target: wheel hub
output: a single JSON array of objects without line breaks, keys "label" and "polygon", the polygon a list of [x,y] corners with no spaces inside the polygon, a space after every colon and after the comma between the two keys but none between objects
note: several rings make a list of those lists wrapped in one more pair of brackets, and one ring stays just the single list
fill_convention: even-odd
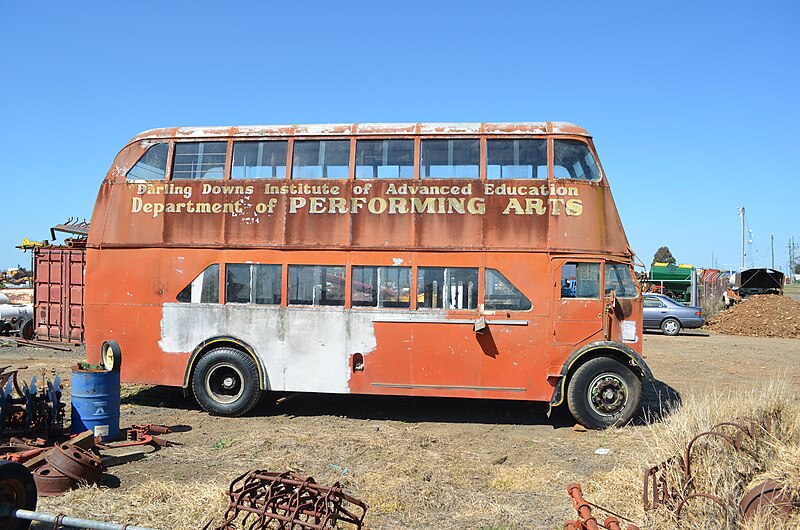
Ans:
[{"label": "wheel hub", "polygon": [[623,381],[619,378],[610,374],[604,374],[595,379],[590,386],[590,403],[595,412],[602,415],[610,415],[619,412],[624,406],[627,399],[627,392]]},{"label": "wheel hub", "polygon": [[208,395],[216,401],[220,403],[233,403],[243,395],[244,391],[244,376],[240,370],[234,364],[226,362],[221,362],[210,368],[205,378],[205,385]]}]

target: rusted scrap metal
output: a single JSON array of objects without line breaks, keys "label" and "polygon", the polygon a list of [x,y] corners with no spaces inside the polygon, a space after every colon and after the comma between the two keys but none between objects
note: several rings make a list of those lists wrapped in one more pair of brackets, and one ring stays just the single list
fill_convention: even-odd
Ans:
[{"label": "rusted scrap metal", "polygon": [[36,375],[32,379],[30,385],[24,382],[20,387],[15,373],[6,373],[0,376],[0,380],[5,379],[5,385],[0,387],[0,434],[8,436],[19,434],[41,433],[46,439],[62,431],[65,405],[61,402],[62,390],[59,376],[52,382],[43,375],[44,383],[40,390]]},{"label": "rusted scrap metal", "polygon": [[[774,415],[767,415],[761,422],[750,420],[744,423],[730,422],[722,422],[715,425],[710,429],[695,436],[688,442],[681,458],[672,457],[659,464],[645,469],[643,484],[643,506],[645,511],[650,511],[664,505],[680,519],[686,503],[698,497],[710,500],[727,511],[730,507],[731,502],[705,492],[695,492],[692,471],[692,450],[699,440],[706,438],[718,438],[724,441],[736,451],[742,450],[745,439],[755,440],[758,434],[762,432],[770,433],[779,419]],[[676,481],[669,480],[670,473],[677,465],[682,476]],[[733,430],[733,434],[724,431],[723,429]]]},{"label": "rusted scrap metal", "polygon": [[47,459],[48,464],[62,473],[79,482],[89,484],[94,484],[98,482],[102,474],[105,469],[99,457],[90,451],[79,447],[69,442],[66,442],[54,447]]},{"label": "rusted scrap metal", "polygon": [[793,498],[783,485],[771,480],[768,480],[754,487],[745,494],[739,506],[741,514],[745,520],[751,520],[759,512],[769,515],[781,518],[787,518],[794,511],[800,509],[797,503],[799,499]]},{"label": "rusted scrap metal", "polygon": [[43,448],[33,448],[25,446],[20,446],[12,444],[8,444],[0,446],[0,459],[16,462],[23,463],[43,453],[47,449]]},{"label": "rusted scrap metal", "polygon": [[72,443],[65,442],[52,448],[44,459],[46,463],[36,468],[34,472],[34,480],[38,491],[44,496],[54,496],[62,494],[82,484],[94,484],[99,481],[105,468],[99,457],[89,450]]},{"label": "rusted scrap metal", "polygon": [[133,424],[129,429],[126,429],[126,441],[114,442],[104,444],[100,444],[100,448],[113,448],[128,447],[142,445],[152,445],[158,447],[168,447],[181,444],[156,436],[162,434],[168,434],[173,431],[168,427],[154,424],[138,425]]},{"label": "rusted scrap metal", "polygon": [[88,236],[90,224],[85,219],[80,221],[76,218],[70,217],[65,223],[56,225],[51,228],[51,239],[56,240],[56,232],[60,232],[67,233],[84,237]]},{"label": "rusted scrap metal", "polygon": [[43,341],[19,338],[4,337],[0,338],[0,342],[3,342],[15,344],[19,346],[25,345],[40,348],[50,349],[58,351],[72,351],[72,349],[64,346],[60,346]]},{"label": "rusted scrap metal", "polygon": [[[599,530],[601,527],[609,530],[622,530],[619,521],[621,519],[629,523],[625,530],[639,530],[639,527],[634,524],[632,520],[615,513],[601,506],[591,503],[584,498],[580,484],[573,482],[567,486],[567,492],[571,499],[575,510],[578,514],[578,519],[565,521],[564,530]],[[602,524],[598,523],[592,512],[593,507],[608,514]]]},{"label": "rusted scrap metal", "polygon": [[60,472],[48,464],[37,467],[33,473],[36,489],[38,494],[45,497],[57,496],[77,487],[78,482]]},{"label": "rusted scrap metal", "polygon": [[[229,488],[230,502],[222,524],[214,530],[235,530],[239,528],[250,530],[278,529],[283,530],[305,529],[316,530],[342,528],[342,523],[361,530],[367,507],[365,503],[344,493],[337,481],[332,487],[318,485],[312,477],[305,478],[289,471],[281,473],[254,470],[234,479]],[[208,523],[204,530],[210,528]]]},{"label": "rusted scrap metal", "polygon": [[12,383],[12,389],[16,391],[18,395],[23,394],[18,382],[18,371],[29,368],[26,366],[4,366],[0,368],[0,387],[5,388],[10,380]]}]

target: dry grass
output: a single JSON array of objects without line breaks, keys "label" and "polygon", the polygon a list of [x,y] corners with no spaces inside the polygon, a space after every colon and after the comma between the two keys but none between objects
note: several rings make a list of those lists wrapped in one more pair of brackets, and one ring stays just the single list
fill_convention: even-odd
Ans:
[{"label": "dry grass", "polygon": [[[688,440],[722,422],[747,423],[750,419],[762,422],[772,415],[779,419],[770,433],[760,429],[753,440],[744,437],[741,449],[737,451],[724,439],[708,436],[700,438],[693,447],[691,455],[692,482],[686,493],[707,493],[726,500],[737,507],[747,489],[769,478],[779,481],[797,493],[800,483],[800,401],[787,390],[789,384],[773,383],[761,389],[721,395],[713,392],[690,395],[678,410],[663,422],[650,424],[641,434],[646,450],[643,455],[630,454],[610,473],[594,477],[584,488],[587,497],[595,503],[609,507],[640,522],[642,529],[757,528],[764,530],[794,527],[783,521],[777,522],[764,519],[744,525],[735,509],[724,511],[712,502],[694,498],[686,504],[680,521],[676,521],[670,511],[664,507],[645,514],[642,505],[642,472],[644,468],[664,461],[673,456],[683,456]],[[681,461],[677,459],[669,468],[668,484],[680,488],[683,483]],[[737,431],[732,426],[718,429],[732,435]]]},{"label": "dry grass", "polygon": [[[338,481],[348,493],[368,503],[367,527],[374,529],[457,529],[500,530],[561,528],[567,518],[576,518],[564,489],[571,480],[581,482],[587,499],[636,520],[643,530],[730,528],[741,530],[797,528],[765,519],[743,525],[734,514],[726,514],[710,503],[692,501],[687,507],[683,524],[677,524],[667,509],[645,514],[641,505],[642,469],[682,453],[689,439],[722,421],[759,420],[774,414],[781,419],[772,433],[763,432],[737,452],[721,439],[702,438],[693,450],[694,488],[722,497],[730,496],[737,505],[745,489],[769,477],[800,491],[800,403],[787,384],[776,383],[757,390],[726,394],[710,392],[686,392],[682,406],[659,423],[584,433],[565,432],[531,438],[528,431],[511,426],[452,424],[446,433],[429,424],[391,420],[354,420],[335,416],[315,417],[313,427],[302,418],[285,417],[268,423],[250,418],[226,418],[223,423],[198,413],[187,417],[196,420],[196,431],[208,431],[208,437],[192,444],[165,449],[149,457],[150,467],[126,464],[126,472],[157,467],[158,471],[135,484],[126,479],[120,488],[83,488],[59,498],[39,499],[42,510],[165,529],[201,529],[211,518],[218,524],[225,509],[225,493],[233,478],[252,469],[275,471],[292,470],[328,486]],[[610,456],[600,458],[592,454],[597,447],[613,448]],[[675,469],[672,481],[679,480]]]},{"label": "dry grass", "polygon": [[151,528],[190,529],[200,529],[210,520],[219,520],[227,504],[224,492],[217,483],[203,482],[177,482],[169,480],[152,480],[132,487],[123,494],[111,489],[99,488],[95,486],[79,488],[60,497],[40,499],[40,509],[46,509],[48,513],[65,513],[71,516],[120,523],[126,523]]}]

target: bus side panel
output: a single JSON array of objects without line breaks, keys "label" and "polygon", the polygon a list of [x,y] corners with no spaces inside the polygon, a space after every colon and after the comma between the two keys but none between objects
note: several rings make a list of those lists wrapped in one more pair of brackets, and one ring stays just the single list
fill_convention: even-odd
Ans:
[{"label": "bus side panel", "polygon": [[[169,282],[181,274],[163,263],[164,253],[159,249],[142,250],[88,249],[86,274],[87,284],[85,303],[86,321],[86,341],[87,361],[99,364],[102,342],[113,339],[119,343],[123,358],[121,377],[122,381],[177,386],[182,384],[188,352],[175,355],[164,355],[159,347],[161,312],[160,304],[152,301],[160,299]],[[170,270],[171,274],[163,274],[163,270]]]}]

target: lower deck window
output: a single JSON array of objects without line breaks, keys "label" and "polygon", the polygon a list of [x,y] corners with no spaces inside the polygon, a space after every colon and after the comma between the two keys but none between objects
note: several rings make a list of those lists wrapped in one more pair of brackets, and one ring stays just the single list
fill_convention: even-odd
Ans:
[{"label": "lower deck window", "polygon": [[411,272],[411,267],[385,267],[353,266],[352,271],[352,290],[351,294],[352,306],[381,307],[406,308],[410,307],[411,292],[410,294]]},{"label": "lower deck window", "polygon": [[589,263],[579,262],[577,263],[565,263],[562,267],[561,294],[562,298],[600,298],[600,263]]},{"label": "lower deck window", "polygon": [[293,305],[309,305],[316,306],[320,305],[337,306],[343,306],[345,297],[345,266],[311,265],[289,265],[288,270],[288,304]]},{"label": "lower deck window", "polygon": [[226,264],[226,294],[225,303],[262,304],[278,305],[281,301],[281,265],[250,264]]},{"label": "lower deck window", "polygon": [[485,290],[484,307],[488,310],[519,311],[524,311],[532,309],[532,305],[529,299],[515,286],[497,270],[487,268],[485,271]]},{"label": "lower deck window", "polygon": [[628,265],[617,263],[606,263],[605,270],[605,293],[608,294],[614,289],[616,297],[623,298],[634,298],[638,296],[638,292],[633,277],[633,272]]},{"label": "lower deck window", "polygon": [[462,309],[473,309],[477,308],[478,292],[478,268],[454,268],[420,267],[418,271],[417,296],[419,308]]},{"label": "lower deck window", "polygon": [[202,272],[188,285],[181,290],[177,297],[177,302],[190,303],[219,303],[219,264],[214,264],[209,266]]}]

